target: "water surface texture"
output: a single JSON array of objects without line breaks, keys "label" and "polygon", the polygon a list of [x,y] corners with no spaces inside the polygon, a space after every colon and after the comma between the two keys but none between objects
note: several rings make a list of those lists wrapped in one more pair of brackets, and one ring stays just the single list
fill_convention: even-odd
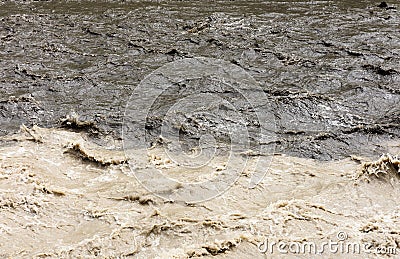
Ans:
[{"label": "water surface texture", "polygon": [[[120,137],[124,108],[132,91],[146,75],[165,64],[178,59],[194,57],[218,58],[231,62],[243,68],[256,79],[266,94],[275,114],[277,139],[276,152],[323,160],[343,158],[352,154],[363,155],[379,155],[387,150],[380,144],[399,138],[399,86],[400,40],[398,3],[390,3],[382,9],[373,1],[265,1],[211,1],[206,3],[185,1],[105,2],[75,2],[63,3],[26,1],[22,3],[2,2],[0,7],[0,66],[0,108],[1,134],[15,132],[21,124],[50,127],[59,125],[59,120],[73,113],[95,123],[101,133]],[[150,135],[159,128],[160,118],[154,118],[153,125],[148,131]],[[188,125],[187,137],[196,133],[193,125]],[[210,123],[221,123],[217,120]]]},{"label": "water surface texture", "polygon": [[[298,258],[323,257],[353,258],[400,257],[400,84],[400,6],[399,2],[343,1],[107,1],[100,2],[0,1],[0,258]],[[351,250],[321,250],[326,242],[338,242]],[[296,246],[311,241],[316,247],[307,251],[296,251]],[[272,242],[286,244],[286,253],[271,249]]]}]

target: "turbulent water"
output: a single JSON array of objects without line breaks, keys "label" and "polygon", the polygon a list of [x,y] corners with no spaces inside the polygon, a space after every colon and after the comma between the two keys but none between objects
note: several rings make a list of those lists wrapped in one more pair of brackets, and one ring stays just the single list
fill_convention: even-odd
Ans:
[{"label": "turbulent water", "polygon": [[[187,57],[205,57],[222,59],[240,66],[256,79],[273,105],[279,139],[276,151],[298,156],[326,160],[345,157],[350,154],[367,155],[379,155],[386,150],[380,144],[399,136],[399,67],[400,57],[399,14],[397,9],[379,8],[374,1],[328,1],[304,2],[300,1],[236,2],[213,1],[206,4],[199,2],[179,2],[77,3],[28,2],[23,3],[3,2],[0,9],[1,22],[0,49],[1,64],[0,85],[1,100],[0,109],[1,130],[3,134],[17,130],[21,123],[50,127],[57,125],[60,119],[74,112],[86,120],[96,122],[101,131],[119,136],[125,105],[133,90],[145,76],[164,64]],[[396,8],[396,3],[388,6]]]},{"label": "turbulent water", "polygon": [[[167,200],[150,193],[133,175],[120,152],[102,147],[87,141],[81,134],[67,131],[35,127],[2,139],[6,143],[0,150],[1,230],[0,245],[2,257],[99,257],[172,258],[204,257],[241,258],[256,258],[290,256],[308,258],[321,250],[323,256],[354,257],[364,258],[382,253],[389,256],[398,256],[400,237],[400,209],[397,198],[400,194],[400,161],[392,157],[384,157],[375,163],[369,163],[366,158],[355,157],[338,161],[326,162],[275,154],[265,179],[254,188],[249,188],[248,181],[253,171],[245,170],[231,188],[221,196],[201,203],[184,203]],[[174,178],[185,181],[209,178],[222,171],[217,163],[194,174],[184,171],[180,167],[163,157],[163,152],[156,148],[149,151],[148,166],[167,169],[163,172]],[[300,252],[294,248],[286,256],[276,249],[263,252],[265,242],[281,242],[299,244],[313,241],[317,248],[308,252]],[[322,250],[323,242],[340,242],[344,244],[359,244],[359,250]],[[390,151],[400,152],[399,144]],[[180,185],[170,191],[178,190]]]},{"label": "turbulent water", "polygon": [[[274,253],[260,251],[261,242],[314,242],[318,245],[330,240],[368,245],[370,249],[355,255],[363,258],[380,254],[378,248],[387,248],[385,254],[400,254],[399,173],[400,131],[400,5],[394,1],[387,4],[371,1],[152,1],[102,2],[2,1],[0,5],[0,226],[0,257],[121,257],[154,258],[219,257],[234,258],[286,256],[275,249]],[[208,182],[217,183],[196,189],[190,183]],[[343,253],[325,251],[324,256],[343,256]],[[163,171],[163,176],[155,175],[147,168]],[[288,255],[308,258],[310,254],[292,253]],[[138,124],[135,120],[144,114],[147,118]],[[228,156],[234,146],[235,156]]]}]

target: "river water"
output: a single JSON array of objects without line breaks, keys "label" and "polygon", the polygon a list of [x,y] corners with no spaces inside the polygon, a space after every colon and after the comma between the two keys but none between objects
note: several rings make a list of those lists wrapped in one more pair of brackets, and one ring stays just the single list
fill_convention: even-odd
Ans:
[{"label": "river water", "polygon": [[[400,245],[399,208],[395,198],[399,192],[398,161],[400,138],[400,5],[394,1],[385,5],[372,1],[111,1],[99,2],[3,1],[0,5],[0,147],[1,224],[0,255],[19,257],[35,255],[45,257],[91,256],[182,257],[196,256],[245,257],[263,257],[256,245],[267,236],[277,242],[336,240],[336,233],[344,231],[352,241],[390,247]],[[236,177],[226,180],[222,196],[197,204],[179,202],[174,199],[199,190],[163,183],[159,196],[148,193],[161,182],[147,182],[131,173],[152,166],[180,182],[195,182],[223,176],[227,166],[227,151],[233,142],[242,155],[229,160],[234,169],[242,167],[244,154],[251,165]],[[122,147],[130,149],[135,143],[126,143],[126,137],[144,139],[143,150],[123,154]],[[205,147],[210,144],[219,146],[217,158],[205,167],[201,167],[213,153]],[[376,164],[368,171],[363,163],[378,159],[383,153],[391,153],[391,157]],[[149,112],[143,124],[130,124],[147,106]],[[264,176],[255,188],[248,188],[248,182],[257,174]],[[179,150],[175,144],[161,151],[172,137],[183,146]],[[200,145],[205,156],[189,155]],[[188,157],[192,159],[190,169],[181,169]],[[163,92],[158,87],[165,82],[172,85]],[[250,98],[237,95],[238,89],[248,94]],[[195,107],[190,117],[184,107]],[[250,168],[255,159],[260,167]],[[227,133],[233,128],[235,139]],[[22,123],[28,127],[19,132]],[[164,130],[165,122],[172,127]],[[245,137],[250,143],[241,143]]]}]

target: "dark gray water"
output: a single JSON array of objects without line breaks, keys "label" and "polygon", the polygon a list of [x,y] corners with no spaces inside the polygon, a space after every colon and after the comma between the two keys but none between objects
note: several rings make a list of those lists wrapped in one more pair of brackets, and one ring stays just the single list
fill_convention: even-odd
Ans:
[{"label": "dark gray water", "polygon": [[[0,135],[17,131],[20,124],[50,127],[61,126],[60,119],[75,112],[82,120],[91,121],[85,129],[95,137],[109,135],[120,138],[125,106],[131,93],[144,77],[163,65],[182,58],[203,57],[223,59],[241,67],[257,80],[267,97],[270,106],[266,112],[274,112],[277,133],[276,151],[303,157],[322,159],[334,159],[352,155],[377,155],[386,151],[384,144],[400,138],[400,19],[398,2],[388,2],[389,8],[379,8],[376,1],[267,1],[216,1],[208,2],[156,1],[118,3],[114,2],[99,3],[89,2],[78,3],[32,2],[16,2],[0,2]],[[222,118],[215,118],[199,128],[189,121],[183,134],[188,140],[205,130],[223,136],[212,127],[224,122]],[[146,127],[150,136],[157,136],[162,119],[154,116],[147,121],[152,127]],[[164,97],[165,102],[174,101]]]}]

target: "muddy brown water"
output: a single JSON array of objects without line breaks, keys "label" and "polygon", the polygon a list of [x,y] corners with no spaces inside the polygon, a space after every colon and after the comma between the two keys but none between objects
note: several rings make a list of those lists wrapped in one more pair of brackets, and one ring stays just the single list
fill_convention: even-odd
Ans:
[{"label": "muddy brown water", "polygon": [[[400,29],[399,3],[393,1],[379,7],[376,1],[112,1],[102,2],[2,1],[0,5],[0,233],[0,257],[105,257],[170,258],[205,257],[240,258],[288,257],[276,251],[273,255],[260,253],[258,246],[261,241],[312,242],[337,241],[338,232],[344,232],[349,242],[372,244],[371,248],[396,248],[400,254],[399,206],[396,198],[399,194],[399,165],[396,157],[400,150]],[[248,188],[248,181],[257,170],[247,169],[223,196],[198,204],[185,204],[165,200],[152,194],[133,176],[121,150],[124,113],[130,96],[146,76],[165,65],[192,57],[212,58],[222,60],[242,69],[257,81],[266,97],[258,100],[261,111],[273,118],[273,154],[252,153],[250,160],[268,155],[271,161],[264,179],[256,188]],[[252,124],[251,133],[260,131],[253,115],[239,99],[234,107],[243,113],[236,117],[215,116],[186,121],[178,136],[188,150],[199,144],[200,135],[206,131],[223,145],[227,144],[225,132],[218,125]],[[213,103],[212,94],[220,95],[221,86],[212,81],[198,81],[180,77],[179,82],[158,98],[143,130],[148,146],[158,143],[163,116],[180,98],[181,83],[190,86],[202,86],[203,102]],[[165,157],[156,148],[143,151],[149,158],[147,165],[166,170],[168,176],[183,182],[202,180],[225,171],[224,163],[211,164],[207,169],[189,173]],[[377,159],[384,153],[391,153],[393,160],[382,160],[363,171],[363,163]],[[354,255],[361,258],[378,256],[377,249]],[[264,137],[255,134],[254,145],[270,145],[259,141]],[[343,257],[343,253],[326,253],[327,257]],[[29,128],[18,132],[22,123]],[[230,106],[226,105],[223,110],[229,115]],[[225,91],[228,98],[233,98],[230,91]]]},{"label": "muddy brown water", "polygon": [[[374,163],[368,163],[369,159],[360,157],[328,162],[275,154],[263,180],[253,189],[248,184],[251,174],[256,173],[248,167],[225,193],[207,201],[190,204],[168,200],[150,193],[147,186],[135,178],[120,152],[88,141],[85,135],[69,131],[34,127],[1,140],[10,143],[0,148],[0,249],[2,257],[72,258],[83,257],[119,258],[123,257],[144,258],[189,258],[193,257],[218,258],[309,258],[316,255],[333,258],[375,258],[380,255],[396,257],[400,251],[400,208],[398,202],[400,186],[400,161],[392,157],[385,157]],[[213,178],[215,174],[227,172],[219,163],[211,163],[194,173],[166,159],[161,149],[155,149],[144,151],[149,157],[147,166],[161,169],[170,177],[185,182]],[[270,246],[274,242],[286,245],[280,251]],[[327,241],[348,249],[324,247]],[[400,153],[400,143],[390,148],[392,153]],[[314,244],[313,250],[299,250],[305,244]],[[82,152],[75,152],[77,145]],[[178,185],[171,192],[181,189]],[[252,155],[251,160],[258,158]]]}]

